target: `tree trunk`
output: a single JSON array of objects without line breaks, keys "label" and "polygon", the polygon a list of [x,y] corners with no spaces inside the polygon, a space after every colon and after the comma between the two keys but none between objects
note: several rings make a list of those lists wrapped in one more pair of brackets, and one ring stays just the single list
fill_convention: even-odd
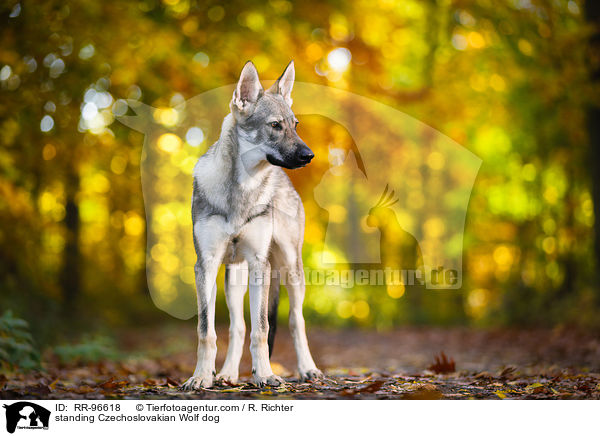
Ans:
[{"label": "tree trunk", "polygon": [[80,228],[79,212],[77,203],[75,197],[79,189],[79,177],[73,169],[67,178],[65,190],[66,192],[65,213],[65,217],[63,221],[66,230],[62,269],[60,276],[60,282],[63,294],[64,303],[63,308],[68,315],[72,315],[76,309],[76,305],[80,288],[80,255],[79,250]]},{"label": "tree trunk", "polygon": [[[600,155],[600,107],[596,105],[588,107],[587,115],[590,155],[590,165],[592,188],[592,195],[594,211],[594,227],[595,231],[594,242],[597,264],[600,265]],[[600,82],[600,2],[592,0],[585,1],[585,13],[587,21],[595,26],[595,31],[590,39],[590,48],[591,78],[593,82]]]}]

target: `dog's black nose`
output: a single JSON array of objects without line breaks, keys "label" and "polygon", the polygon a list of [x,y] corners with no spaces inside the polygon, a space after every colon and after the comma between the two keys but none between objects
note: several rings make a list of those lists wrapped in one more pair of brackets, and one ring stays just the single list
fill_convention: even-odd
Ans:
[{"label": "dog's black nose", "polygon": [[297,159],[303,163],[307,163],[311,161],[314,157],[314,154],[310,148],[309,149],[306,145],[302,145],[298,148],[297,155]]}]

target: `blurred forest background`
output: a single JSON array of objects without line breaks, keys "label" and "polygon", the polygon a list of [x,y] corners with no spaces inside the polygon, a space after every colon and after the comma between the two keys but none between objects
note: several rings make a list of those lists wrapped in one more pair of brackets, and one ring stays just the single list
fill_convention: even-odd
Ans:
[{"label": "blurred forest background", "polygon": [[[534,326],[575,325],[591,329],[599,326],[600,293],[598,270],[600,251],[600,120],[597,77],[599,5],[571,0],[407,0],[290,2],[285,0],[220,2],[184,0],[113,1],[4,1],[0,11],[0,307],[29,322],[36,340],[45,344],[69,334],[167,322],[172,319],[154,306],[148,294],[145,269],[146,229],[140,178],[140,157],[144,136],[114,120],[126,110],[123,99],[134,99],[161,109],[168,125],[169,109],[198,94],[236,81],[244,61],[252,59],[263,79],[276,79],[290,59],[295,59],[297,80],[332,86],[374,99],[411,115],[463,145],[483,160],[469,206],[465,234],[463,288],[457,291],[429,291],[428,298],[413,300],[393,291],[373,299],[365,289],[348,289],[328,300],[309,286],[304,310],[308,322],[325,326],[361,326],[381,329],[404,324],[495,326]],[[299,126],[300,136],[320,155],[327,155],[328,144],[352,141],[339,126],[325,119],[306,117]],[[318,160],[292,179],[305,200],[328,166]],[[198,131],[183,140],[200,150],[210,145]],[[307,228],[305,257],[309,258],[319,236]],[[227,316],[221,292],[217,315],[223,323]],[[327,218],[315,211],[311,219]]]}]

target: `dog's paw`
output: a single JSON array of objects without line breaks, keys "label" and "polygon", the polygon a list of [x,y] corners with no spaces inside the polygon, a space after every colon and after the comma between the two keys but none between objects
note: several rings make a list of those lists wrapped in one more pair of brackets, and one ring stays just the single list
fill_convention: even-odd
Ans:
[{"label": "dog's paw", "polygon": [[323,379],[324,375],[323,374],[320,370],[316,368],[312,368],[305,371],[299,371],[301,382],[308,381],[314,381],[318,380]]},{"label": "dog's paw", "polygon": [[181,386],[181,390],[186,391],[193,391],[211,387],[213,384],[213,375],[209,376],[192,376]]},{"label": "dog's paw", "polygon": [[285,381],[280,377],[274,374],[262,377],[255,374],[253,377],[253,383],[257,386],[262,388],[268,386],[277,387],[285,384]]},{"label": "dog's paw", "polygon": [[236,373],[231,373],[223,371],[218,374],[217,373],[216,379],[217,383],[228,385],[235,384],[238,382],[238,374]]}]

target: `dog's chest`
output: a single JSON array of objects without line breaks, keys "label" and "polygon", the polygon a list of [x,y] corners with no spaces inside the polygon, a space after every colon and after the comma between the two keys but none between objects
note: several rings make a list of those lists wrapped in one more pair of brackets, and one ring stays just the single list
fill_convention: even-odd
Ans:
[{"label": "dog's chest", "polygon": [[[257,220],[269,215],[272,205],[256,205],[246,212],[232,218],[227,224],[229,225],[230,239],[228,243],[224,257],[224,263],[237,263],[244,260],[240,247],[245,245],[248,239],[255,242],[257,237],[257,232],[262,235],[259,239],[265,238],[270,238],[270,232],[266,232],[262,221],[259,228],[255,225]],[[269,219],[267,222],[270,223]]]},{"label": "dog's chest", "polygon": [[246,186],[239,185],[234,188],[230,197],[230,212],[227,221],[235,225],[239,233],[244,226],[250,222],[255,218],[263,215],[272,207],[273,199],[273,187],[266,184],[261,184],[258,189],[252,185],[252,189],[246,189]]}]

